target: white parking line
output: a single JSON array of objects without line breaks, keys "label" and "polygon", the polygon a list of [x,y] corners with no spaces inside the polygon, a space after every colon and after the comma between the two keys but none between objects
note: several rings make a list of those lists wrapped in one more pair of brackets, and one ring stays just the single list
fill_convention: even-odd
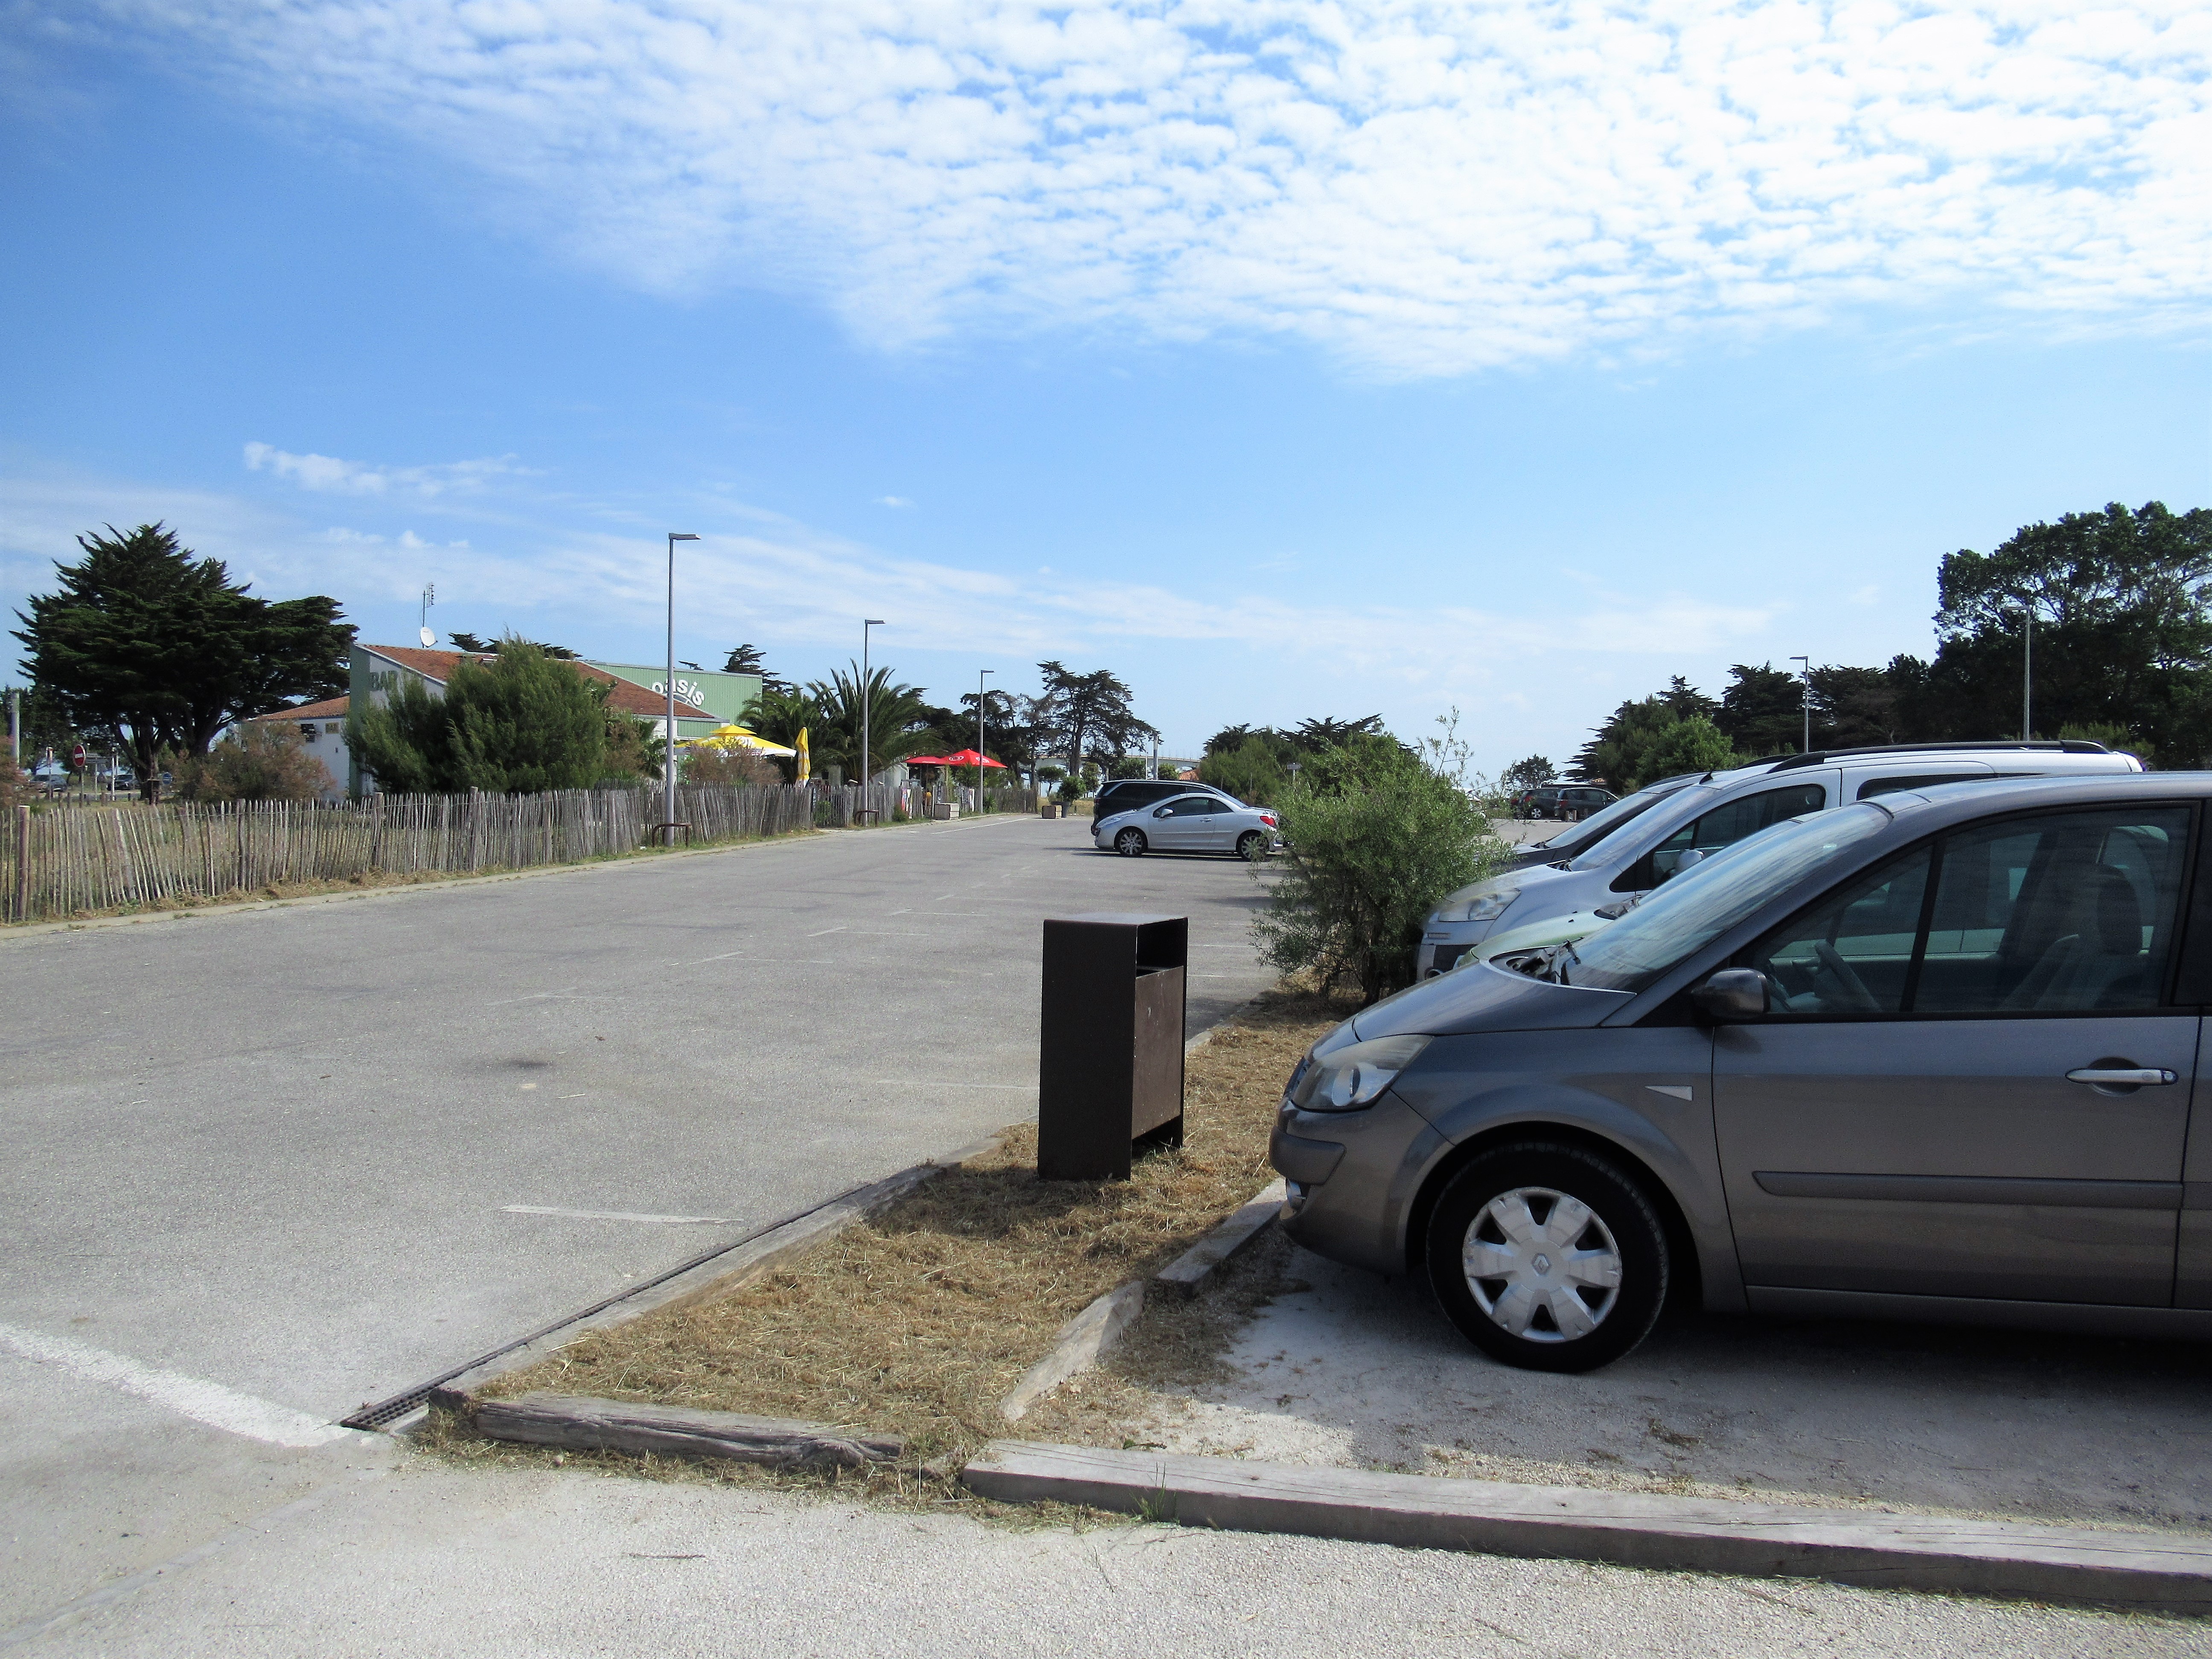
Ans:
[{"label": "white parking line", "polygon": [[76,1341],[0,1323],[0,1344],[26,1358],[133,1395],[211,1427],[271,1444],[296,1448],[313,1447],[349,1437],[354,1431],[303,1412],[240,1392],[218,1383],[161,1370]]},{"label": "white parking line", "polygon": [[822,937],[830,934],[846,931],[845,926],[842,925],[805,935],[808,939]]},{"label": "white parking line", "polygon": [[727,1218],[706,1216],[672,1215],[632,1212],[586,1211],[556,1207],[511,1205],[502,1207],[504,1212],[574,1218],[603,1219],[667,1225],[696,1224],[729,1224]]}]

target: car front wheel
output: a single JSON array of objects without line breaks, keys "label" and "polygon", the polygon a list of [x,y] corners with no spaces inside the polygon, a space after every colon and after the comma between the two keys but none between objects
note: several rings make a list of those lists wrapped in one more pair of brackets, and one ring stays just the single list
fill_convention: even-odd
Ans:
[{"label": "car front wheel", "polygon": [[1503,1362],[1525,1369],[1571,1372],[1595,1369],[1629,1352],[1650,1333],[1664,1302],[1671,1263],[1664,1229],[1651,1200],[1616,1162],[1577,1146],[1531,1141],[1486,1152],[1452,1180],[1431,1216],[1426,1243],[1427,1265],[1433,1289],[1448,1316],[1474,1344]]},{"label": "car front wheel", "polygon": [[1133,827],[1124,829],[1117,833],[1114,841],[1114,847],[1117,853],[1125,857],[1142,856],[1147,849],[1147,840],[1142,831]]}]

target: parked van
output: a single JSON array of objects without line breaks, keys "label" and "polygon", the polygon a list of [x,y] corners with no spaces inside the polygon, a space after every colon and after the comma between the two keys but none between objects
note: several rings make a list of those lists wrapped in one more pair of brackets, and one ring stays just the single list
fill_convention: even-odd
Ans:
[{"label": "parked van", "polygon": [[[1445,971],[1492,934],[1602,906],[1653,890],[1674,874],[1748,835],[1798,816],[1896,793],[1973,780],[2142,772],[2138,758],[2084,740],[2028,743],[1913,744],[1812,752],[1712,774],[1672,790],[1607,835],[1565,859],[1512,870],[1454,892],[1426,918],[1416,963],[1417,979]],[[1641,791],[1608,810],[1616,811],[1640,798]]]}]

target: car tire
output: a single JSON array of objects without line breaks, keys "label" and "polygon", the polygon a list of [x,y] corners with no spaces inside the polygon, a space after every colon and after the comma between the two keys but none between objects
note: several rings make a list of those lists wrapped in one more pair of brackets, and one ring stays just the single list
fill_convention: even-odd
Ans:
[{"label": "car tire", "polygon": [[1249,862],[1256,861],[1266,854],[1267,837],[1260,831],[1249,830],[1240,836],[1236,844],[1236,856]]},{"label": "car tire", "polygon": [[1470,1340],[1493,1358],[1518,1368],[1560,1372],[1583,1372],[1608,1364],[1637,1347],[1653,1327],[1666,1300],[1671,1258],[1664,1227],[1650,1198],[1621,1165],[1601,1154],[1568,1145],[1527,1141],[1486,1152],[1452,1180],[1431,1213],[1425,1247],[1431,1286],[1444,1312]]},{"label": "car tire", "polygon": [[1113,844],[1115,851],[1123,857],[1139,857],[1146,852],[1148,844],[1145,833],[1133,826],[1122,830],[1115,835]]}]

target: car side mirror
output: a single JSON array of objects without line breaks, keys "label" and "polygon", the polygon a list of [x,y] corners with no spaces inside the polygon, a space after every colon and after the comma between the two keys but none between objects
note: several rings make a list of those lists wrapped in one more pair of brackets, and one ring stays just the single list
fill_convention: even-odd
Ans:
[{"label": "car side mirror", "polygon": [[1695,1005],[1706,1014],[1718,1020],[1749,1019],[1765,1014],[1768,1009],[1767,982],[1764,975],[1753,969],[1739,968],[1717,970],[1690,994]]},{"label": "car side mirror", "polygon": [[1708,855],[1705,850],[1693,848],[1684,851],[1676,858],[1669,876],[1680,875],[1704,860]]},{"label": "car side mirror", "polygon": [[1164,805],[1155,809],[1152,815],[1155,818],[1164,818],[1170,815],[1170,807]]}]

